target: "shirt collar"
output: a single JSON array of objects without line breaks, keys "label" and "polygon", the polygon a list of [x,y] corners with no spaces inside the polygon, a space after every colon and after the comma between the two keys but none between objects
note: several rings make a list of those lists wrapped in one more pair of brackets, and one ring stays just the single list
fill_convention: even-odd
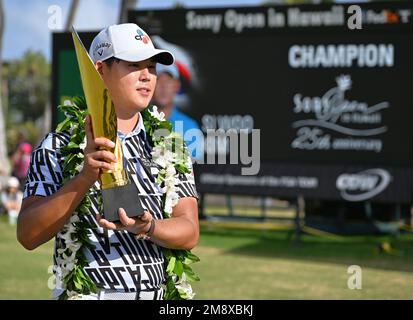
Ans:
[{"label": "shirt collar", "polygon": [[141,113],[139,113],[139,118],[138,122],[135,127],[131,132],[126,135],[125,135],[121,132],[119,130],[117,131],[119,139],[122,140],[127,139],[125,138],[131,137],[137,135],[142,131],[146,139],[146,133]]}]

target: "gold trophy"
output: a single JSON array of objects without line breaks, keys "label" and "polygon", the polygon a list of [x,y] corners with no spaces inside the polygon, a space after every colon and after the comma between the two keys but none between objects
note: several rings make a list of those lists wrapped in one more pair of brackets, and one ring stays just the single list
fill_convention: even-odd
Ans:
[{"label": "gold trophy", "polygon": [[114,153],[118,161],[113,170],[102,170],[99,178],[102,192],[104,213],[104,218],[110,221],[115,221],[119,220],[118,213],[118,208],[123,208],[129,217],[135,217],[143,214],[143,210],[139,201],[138,190],[133,182],[130,181],[129,175],[123,166],[123,155],[120,141],[117,137],[117,119],[114,106],[107,89],[100,75],[94,65],[77,32],[72,27],[72,35],[81,76],[82,84],[88,110],[92,120],[93,133],[94,137],[105,137],[114,142],[115,142],[115,148],[108,150]]}]

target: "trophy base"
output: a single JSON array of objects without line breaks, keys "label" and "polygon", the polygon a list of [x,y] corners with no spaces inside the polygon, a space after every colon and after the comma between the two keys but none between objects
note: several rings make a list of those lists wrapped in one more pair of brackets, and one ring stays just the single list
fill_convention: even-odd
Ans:
[{"label": "trophy base", "polygon": [[129,177],[127,171],[122,169],[122,170],[113,171],[109,171],[101,173],[100,176],[101,188],[103,189],[107,189],[120,187],[125,185],[129,183]]},{"label": "trophy base", "polygon": [[140,194],[136,186],[133,182],[128,183],[128,184],[118,187],[100,190],[102,191],[104,218],[111,222],[115,222],[119,221],[118,212],[119,208],[123,208],[127,214],[128,217],[138,217],[142,215],[144,210],[141,205],[138,194]]}]

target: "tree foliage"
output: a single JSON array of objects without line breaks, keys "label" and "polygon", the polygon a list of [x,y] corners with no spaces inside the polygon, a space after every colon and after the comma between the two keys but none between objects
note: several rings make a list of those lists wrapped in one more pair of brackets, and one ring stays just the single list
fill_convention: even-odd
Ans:
[{"label": "tree foliage", "polygon": [[43,115],[47,101],[49,100],[50,84],[50,66],[41,52],[36,52],[29,50],[24,53],[23,58],[12,61],[8,64],[6,74],[8,86],[8,108],[9,112],[21,112],[23,121],[34,121]]}]

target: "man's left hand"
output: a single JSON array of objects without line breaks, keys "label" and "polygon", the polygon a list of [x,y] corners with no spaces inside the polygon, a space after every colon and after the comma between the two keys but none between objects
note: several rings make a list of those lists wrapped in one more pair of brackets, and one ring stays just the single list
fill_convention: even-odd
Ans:
[{"label": "man's left hand", "polygon": [[97,221],[101,227],[112,230],[125,230],[132,233],[137,234],[142,234],[147,232],[150,227],[150,223],[153,218],[151,214],[145,210],[142,216],[136,218],[132,218],[128,217],[124,209],[119,207],[118,213],[120,222],[113,223],[115,222],[110,222],[99,215],[96,216]]}]

